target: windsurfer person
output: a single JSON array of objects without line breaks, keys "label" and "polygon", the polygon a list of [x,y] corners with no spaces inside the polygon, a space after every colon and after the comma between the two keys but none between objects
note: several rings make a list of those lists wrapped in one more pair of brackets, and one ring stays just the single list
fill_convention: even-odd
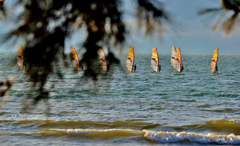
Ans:
[{"label": "windsurfer person", "polygon": [[213,72],[218,74],[218,68],[216,64],[215,72]]},{"label": "windsurfer person", "polygon": [[83,70],[83,66],[81,62],[79,60],[79,66],[81,70]]},{"label": "windsurfer person", "polygon": [[134,73],[135,72],[137,67],[136,64],[133,66]]},{"label": "windsurfer person", "polygon": [[158,70],[160,73],[161,69],[161,65],[158,66]]},{"label": "windsurfer person", "polygon": [[187,70],[188,71],[190,70],[188,69],[186,63],[185,66]]},{"label": "windsurfer person", "polygon": [[182,65],[181,67],[180,74],[184,69],[184,67]]}]

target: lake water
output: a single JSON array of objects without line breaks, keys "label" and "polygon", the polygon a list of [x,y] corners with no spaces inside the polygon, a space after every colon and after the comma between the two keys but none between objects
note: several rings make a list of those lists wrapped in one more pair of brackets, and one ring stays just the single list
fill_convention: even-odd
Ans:
[{"label": "lake water", "polygon": [[232,55],[220,54],[218,65],[218,75],[214,75],[210,70],[210,63],[212,58],[212,54],[182,54],[183,64],[187,64],[189,71],[184,70],[180,75],[170,64],[170,54],[159,54],[160,63],[162,69],[160,73],[155,73],[150,65],[151,53],[136,54],[136,59],[137,69],[136,73],[126,73],[128,72],[125,66],[125,61],[127,54],[120,55],[121,67],[113,66],[108,73],[101,73],[96,83],[88,79],[82,77],[83,73],[82,71],[74,73],[72,68],[62,70],[65,79],[62,81],[53,75],[49,77],[46,87],[50,87],[52,83],[55,83],[55,88],[51,90],[50,98],[48,102],[51,108],[49,116],[46,118],[46,107],[44,101],[40,102],[36,108],[27,113],[21,112],[22,106],[22,102],[25,102],[24,98],[31,93],[31,85],[23,71],[19,71],[17,64],[8,60],[15,58],[15,54],[0,53],[0,79],[4,81],[6,74],[10,78],[18,75],[18,79],[10,92],[9,99],[4,102],[0,111],[0,137],[1,145],[71,145],[160,145],[164,144],[173,145],[231,144],[240,144],[240,95],[239,91],[240,87],[240,55]]}]

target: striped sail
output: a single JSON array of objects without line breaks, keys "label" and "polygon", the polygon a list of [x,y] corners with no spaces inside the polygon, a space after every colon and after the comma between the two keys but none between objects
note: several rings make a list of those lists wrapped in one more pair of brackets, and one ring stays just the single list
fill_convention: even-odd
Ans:
[{"label": "striped sail", "polygon": [[211,63],[210,70],[213,72],[215,72],[218,60],[219,49],[217,47],[214,52],[213,57]]},{"label": "striped sail", "polygon": [[74,47],[72,47],[72,63],[74,67],[78,70],[82,70],[80,68],[79,62],[79,58],[77,53]]},{"label": "striped sail", "polygon": [[24,60],[23,47],[22,45],[19,45],[19,48],[17,56],[17,64],[21,70],[23,70],[24,64]]},{"label": "striped sail", "polygon": [[173,45],[171,48],[171,64],[174,68],[180,72],[181,70],[182,60],[181,56],[180,47],[177,47],[177,51]]},{"label": "striped sail", "polygon": [[107,72],[108,70],[106,56],[104,51],[103,48],[100,48],[99,51],[99,65],[103,70]]},{"label": "striped sail", "polygon": [[135,56],[134,55],[134,47],[131,46],[129,49],[129,51],[126,62],[126,67],[131,73],[133,68]]},{"label": "striped sail", "polygon": [[157,49],[156,47],[153,47],[152,55],[151,62],[151,67],[152,67],[154,71],[159,72],[159,58],[158,54]]}]

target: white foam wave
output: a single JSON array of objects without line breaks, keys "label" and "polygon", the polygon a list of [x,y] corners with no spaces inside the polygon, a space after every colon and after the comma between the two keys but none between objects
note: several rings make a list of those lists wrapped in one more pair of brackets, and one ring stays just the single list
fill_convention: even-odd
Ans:
[{"label": "white foam wave", "polygon": [[51,130],[64,132],[74,134],[81,134],[96,133],[101,133],[116,132],[136,132],[136,130],[124,129],[104,129],[106,130],[102,129],[49,129]]},{"label": "white foam wave", "polygon": [[164,143],[170,143],[186,141],[199,143],[206,144],[214,143],[217,144],[240,144],[240,135],[228,134],[230,135],[218,135],[210,133],[209,133],[205,135],[203,134],[182,132],[176,133],[178,132],[165,132],[161,131],[141,130],[121,129],[49,129],[51,130],[64,132],[70,134],[84,134],[88,135],[89,134],[93,134],[96,136],[95,134],[100,134],[100,135],[104,133],[112,135],[118,136],[122,134],[130,134],[130,133],[134,135],[144,135],[144,137],[151,140],[155,142]]},{"label": "white foam wave", "polygon": [[145,134],[144,137],[148,138],[148,139],[162,143],[176,142],[185,141],[196,142],[206,144],[210,143],[225,144],[240,144],[240,136],[235,136],[234,134],[224,135],[215,135],[211,133],[210,133],[206,135],[194,133],[179,132],[181,133],[173,132],[161,132],[163,131],[158,132],[154,131],[144,130]]}]

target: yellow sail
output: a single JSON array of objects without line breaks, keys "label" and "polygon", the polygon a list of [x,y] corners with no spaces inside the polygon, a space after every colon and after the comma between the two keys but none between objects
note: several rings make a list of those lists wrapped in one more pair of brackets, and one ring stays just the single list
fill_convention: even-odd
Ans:
[{"label": "yellow sail", "polygon": [[134,56],[135,58],[134,53],[134,47],[131,46],[129,49],[129,51],[126,62],[126,67],[131,73],[133,68],[134,62],[134,58],[135,60]]},{"label": "yellow sail", "polygon": [[103,70],[107,72],[108,70],[107,62],[105,53],[102,47],[101,49],[100,47],[99,52],[99,65]]},{"label": "yellow sail", "polygon": [[156,47],[153,47],[152,55],[151,62],[151,67],[155,70],[153,71],[159,72],[159,59],[157,49]]},{"label": "yellow sail", "polygon": [[210,70],[213,72],[215,72],[217,66],[218,58],[219,50],[217,47],[214,52],[213,57],[211,63]]},{"label": "yellow sail", "polygon": [[19,48],[17,56],[17,64],[21,70],[23,70],[24,64],[24,60],[23,47],[22,45],[19,45]]},{"label": "yellow sail", "polygon": [[79,58],[76,51],[74,47],[72,47],[72,63],[74,67],[78,70],[82,70],[80,69]]},{"label": "yellow sail", "polygon": [[182,61],[180,49],[180,47],[177,47],[176,58],[177,59],[179,63],[177,69],[179,72],[181,71]]}]

